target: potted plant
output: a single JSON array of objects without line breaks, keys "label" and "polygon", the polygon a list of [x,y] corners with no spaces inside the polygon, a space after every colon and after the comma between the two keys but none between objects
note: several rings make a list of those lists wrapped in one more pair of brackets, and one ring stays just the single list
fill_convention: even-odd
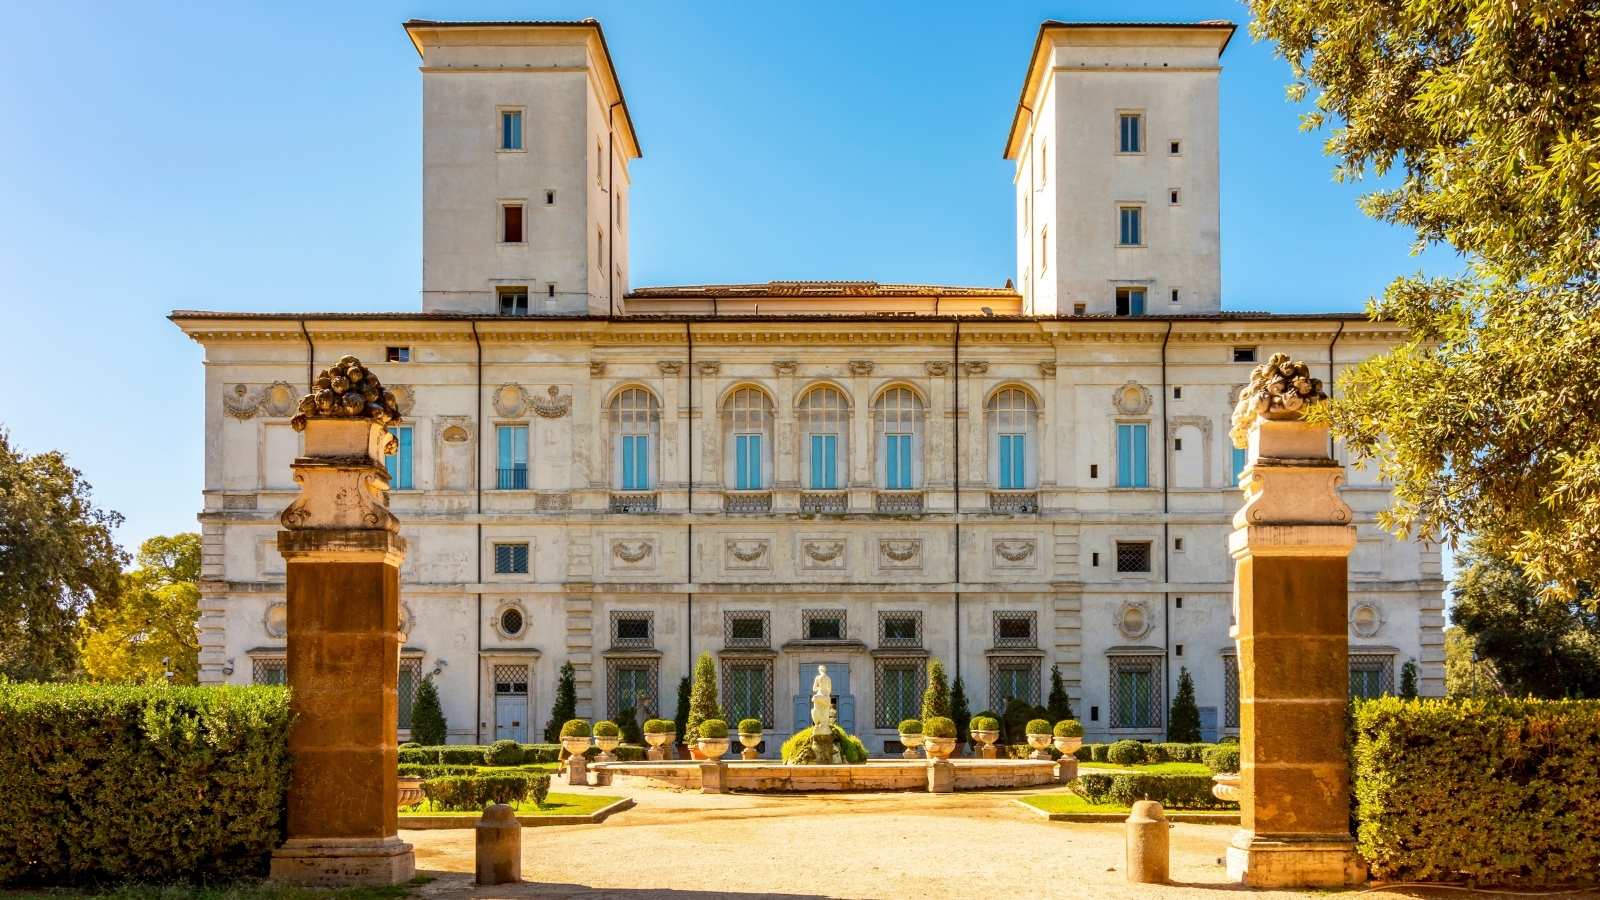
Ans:
[{"label": "potted plant", "polygon": [[1052,740],[1052,730],[1050,722],[1044,719],[1032,719],[1026,723],[1024,730],[1027,742],[1033,752],[1029,754],[1029,759],[1047,761],[1051,760],[1047,749],[1050,745]]},{"label": "potted plant", "polygon": [[929,760],[947,760],[955,748],[955,723],[948,718],[939,716],[927,718],[922,724],[923,746]]},{"label": "potted plant", "polygon": [[560,739],[562,748],[570,755],[581,755],[590,747],[591,728],[587,720],[573,719],[564,723],[560,731]]},{"label": "potted plant", "polygon": [[904,747],[903,757],[909,759],[916,758],[916,751],[924,742],[923,723],[917,719],[906,719],[899,723],[898,729],[900,741]]},{"label": "potted plant", "polygon": [[740,720],[737,730],[739,740],[743,748],[741,757],[746,760],[751,760],[759,758],[759,752],[757,748],[763,739],[763,723],[759,718],[748,717]]},{"label": "potted plant", "polygon": [[730,747],[729,730],[725,721],[718,719],[706,719],[700,724],[696,746],[704,759],[716,760],[726,753]]},{"label": "potted plant", "polygon": [[980,714],[971,719],[969,725],[969,733],[973,741],[979,748],[979,755],[983,758],[994,758],[996,754],[993,745],[999,737],[999,720],[992,715]]},{"label": "potted plant", "polygon": [[648,759],[658,761],[666,758],[666,751],[662,748],[676,741],[676,725],[673,721],[656,718],[647,720],[643,727],[643,735],[645,740],[651,748],[647,753]]},{"label": "potted plant", "polygon": [[424,798],[422,787],[424,778],[420,776],[409,776],[399,775],[397,779],[397,808],[403,808],[412,807],[420,803]]},{"label": "potted plant", "polygon": [[602,763],[616,761],[611,752],[621,743],[621,728],[613,722],[603,720],[595,724],[593,728],[594,741],[601,751],[595,760]]},{"label": "potted plant", "polygon": [[1083,728],[1080,722],[1074,719],[1065,719],[1055,724],[1053,731],[1053,743],[1055,748],[1064,755],[1074,753],[1082,744]]}]

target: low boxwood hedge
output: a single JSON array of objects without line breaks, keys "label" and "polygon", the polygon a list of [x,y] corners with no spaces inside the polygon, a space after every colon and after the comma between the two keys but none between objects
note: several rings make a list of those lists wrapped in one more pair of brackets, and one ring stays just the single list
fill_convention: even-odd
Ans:
[{"label": "low boxwood hedge", "polygon": [[[428,765],[459,765],[474,766],[491,765],[487,757],[493,746],[477,745],[414,745],[401,747],[398,752],[398,761],[403,764]],[[517,763],[504,763],[511,765],[557,762],[561,749],[558,744],[520,744],[521,758]]]},{"label": "low boxwood hedge", "polygon": [[1240,750],[1238,744],[1220,744],[1208,748],[1203,754],[1203,763],[1214,773],[1238,773],[1240,769]]},{"label": "low boxwood hedge", "polygon": [[1175,775],[1132,773],[1084,773],[1070,784],[1070,790],[1091,803],[1101,804],[1110,803],[1127,806],[1139,800],[1155,800],[1172,809],[1236,809],[1239,805],[1218,800],[1211,793],[1213,782],[1208,775]]},{"label": "low boxwood hedge", "polygon": [[423,782],[422,789],[425,796],[436,808],[449,811],[467,811],[480,810],[494,803],[514,804],[525,799],[531,799],[541,807],[549,792],[550,776],[546,773],[505,772],[491,775],[449,776],[430,779]]},{"label": "low boxwood hedge", "polygon": [[492,766],[510,766],[521,765],[524,761],[525,755],[520,744],[512,740],[501,740],[493,743],[484,753],[485,764]]},{"label": "low boxwood hedge", "polygon": [[1131,740],[1122,740],[1111,744],[1106,753],[1106,761],[1113,764],[1127,766],[1136,765],[1146,762],[1144,745],[1137,741]]}]

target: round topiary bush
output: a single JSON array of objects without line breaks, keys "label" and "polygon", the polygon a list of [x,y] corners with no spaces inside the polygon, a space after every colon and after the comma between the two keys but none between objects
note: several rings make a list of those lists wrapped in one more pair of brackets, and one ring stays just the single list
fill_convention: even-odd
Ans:
[{"label": "round topiary bush", "polygon": [[907,719],[900,722],[898,726],[898,733],[903,734],[919,734],[923,733],[923,724],[921,720],[917,719]]},{"label": "round topiary bush", "polygon": [[563,724],[560,733],[561,738],[587,738],[591,736],[591,729],[589,724],[586,720],[578,719],[572,719]]},{"label": "round topiary bush", "polygon": [[1238,773],[1240,769],[1240,752],[1238,744],[1219,744],[1204,751],[1201,761],[1214,773]]},{"label": "round topiary bush", "polygon": [[493,743],[489,748],[484,751],[484,762],[490,766],[514,766],[521,765],[525,760],[525,753],[522,747],[514,740],[500,740]]},{"label": "round topiary bush", "polygon": [[1173,760],[1165,745],[1154,743],[1147,743],[1142,746],[1144,757],[1143,762],[1151,764],[1163,763]]},{"label": "round topiary bush", "polygon": [[748,717],[740,720],[737,730],[739,734],[752,735],[758,735],[763,733],[764,729],[762,721],[758,718],[752,717]]},{"label": "round topiary bush", "polygon": [[992,716],[984,715],[979,715],[972,718],[969,725],[969,730],[975,732],[999,732],[1000,723],[998,719]]},{"label": "round topiary bush", "polygon": [[1072,719],[1065,719],[1056,723],[1053,730],[1053,736],[1067,738],[1082,738],[1084,731],[1083,726],[1078,720]]},{"label": "round topiary bush", "polygon": [[656,718],[647,720],[642,727],[645,734],[676,734],[676,725],[675,721]]},{"label": "round topiary bush", "polygon": [[1145,761],[1145,754],[1144,747],[1140,742],[1132,740],[1122,740],[1111,744],[1107,751],[1107,761],[1114,764],[1126,766],[1141,764]]},{"label": "round topiary bush", "polygon": [[618,725],[610,721],[603,720],[594,724],[593,731],[593,735],[597,737],[610,738],[620,738],[621,734],[621,730]]},{"label": "round topiary bush", "polygon": [[726,722],[719,719],[705,719],[700,725],[698,732],[699,738],[718,739],[726,739],[730,733]]},{"label": "round topiary bush", "polygon": [[936,716],[928,718],[922,722],[922,730],[925,735],[936,738],[956,738],[956,731],[954,722],[946,717]]},{"label": "round topiary bush", "polygon": [[422,746],[421,744],[415,741],[406,741],[398,745],[399,749],[405,749],[414,748]]},{"label": "round topiary bush", "polygon": [[1030,735],[1051,735],[1051,726],[1050,722],[1044,719],[1032,719],[1026,723],[1024,733]]}]

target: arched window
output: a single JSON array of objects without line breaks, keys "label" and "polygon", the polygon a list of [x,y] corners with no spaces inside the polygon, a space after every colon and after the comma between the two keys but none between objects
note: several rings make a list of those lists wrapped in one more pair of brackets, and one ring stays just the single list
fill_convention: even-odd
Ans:
[{"label": "arched window", "polygon": [[772,464],[771,455],[772,405],[768,396],[758,388],[748,387],[736,390],[724,403],[725,443],[725,481],[736,490],[764,490],[770,486]]},{"label": "arched window", "polygon": [[999,490],[1027,490],[1037,486],[1036,437],[1037,407],[1030,395],[1020,388],[1010,387],[996,392],[990,399],[986,408],[988,423],[989,476],[992,484]]},{"label": "arched window", "polygon": [[801,434],[802,471],[805,487],[810,490],[843,490],[848,479],[848,440],[849,418],[848,405],[840,391],[827,385],[807,391],[798,405]]},{"label": "arched window", "polygon": [[659,404],[650,392],[642,388],[627,388],[613,399],[610,410],[613,480],[616,489],[626,491],[648,491],[654,489],[657,478],[656,448],[659,440],[660,416]]},{"label": "arched window", "polygon": [[883,392],[874,405],[876,441],[875,477],[878,485],[887,490],[918,490],[922,484],[923,403],[916,393],[905,387],[893,387]]}]

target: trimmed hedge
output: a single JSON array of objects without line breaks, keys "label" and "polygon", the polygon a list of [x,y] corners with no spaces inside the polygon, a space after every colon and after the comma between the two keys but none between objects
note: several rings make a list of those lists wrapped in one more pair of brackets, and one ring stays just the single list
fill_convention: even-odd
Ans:
[{"label": "trimmed hedge", "polygon": [[1073,753],[1082,762],[1114,762],[1109,756],[1112,748],[1121,745],[1137,744],[1143,759],[1135,758],[1132,750],[1125,749],[1117,752],[1134,761],[1120,764],[1133,765],[1144,763],[1177,762],[1190,762],[1201,763],[1205,761],[1204,755],[1210,749],[1220,745],[1204,743],[1143,743],[1135,741],[1120,741],[1114,744],[1083,744]]},{"label": "trimmed hedge", "polygon": [[288,751],[289,691],[281,687],[167,687],[0,683],[0,745],[9,757],[0,772],[0,881],[63,884],[108,880],[145,881],[230,878],[264,873],[271,850],[281,842],[290,764]]},{"label": "trimmed hedge", "polygon": [[1106,761],[1113,764],[1126,766],[1140,764],[1146,762],[1146,757],[1144,747],[1140,742],[1131,740],[1123,740],[1112,743],[1106,753]]},{"label": "trimmed hedge", "polygon": [[[522,765],[560,762],[561,747],[554,744],[520,744],[521,758],[517,763],[491,763],[488,756],[493,746],[473,745],[451,745],[403,747],[399,749],[398,760],[401,765],[449,766]],[[638,745],[622,744],[612,753],[621,761],[637,761],[643,759],[644,748]],[[593,757],[599,753],[598,747],[590,747],[585,752],[586,757]]]},{"label": "trimmed hedge", "polygon": [[1210,793],[1213,783],[1210,776],[1131,773],[1084,773],[1071,783],[1069,790],[1091,803],[1102,804],[1111,803],[1129,807],[1135,801],[1147,799],[1159,801],[1165,807],[1173,809],[1238,809],[1238,804],[1218,800]]},{"label": "trimmed hedge", "polygon": [[548,773],[508,773],[502,774],[467,776],[447,776],[423,781],[422,788],[425,797],[440,809],[454,811],[475,811],[495,803],[513,804],[530,797],[541,807],[548,794],[551,779]]},{"label": "trimmed hedge", "polygon": [[492,766],[511,766],[520,765],[525,762],[525,754],[521,746],[513,740],[502,740],[494,742],[484,753],[485,764]]},{"label": "trimmed hedge", "polygon": [[1206,750],[1203,755],[1203,763],[1214,773],[1238,773],[1240,769],[1240,749],[1238,744],[1219,744]]},{"label": "trimmed hedge", "polygon": [[1356,801],[1358,848],[1377,880],[1462,881],[1522,888],[1594,882],[1600,870],[1600,701],[1559,701],[1492,699],[1424,700],[1388,697],[1356,704],[1353,714],[1353,778]]}]

